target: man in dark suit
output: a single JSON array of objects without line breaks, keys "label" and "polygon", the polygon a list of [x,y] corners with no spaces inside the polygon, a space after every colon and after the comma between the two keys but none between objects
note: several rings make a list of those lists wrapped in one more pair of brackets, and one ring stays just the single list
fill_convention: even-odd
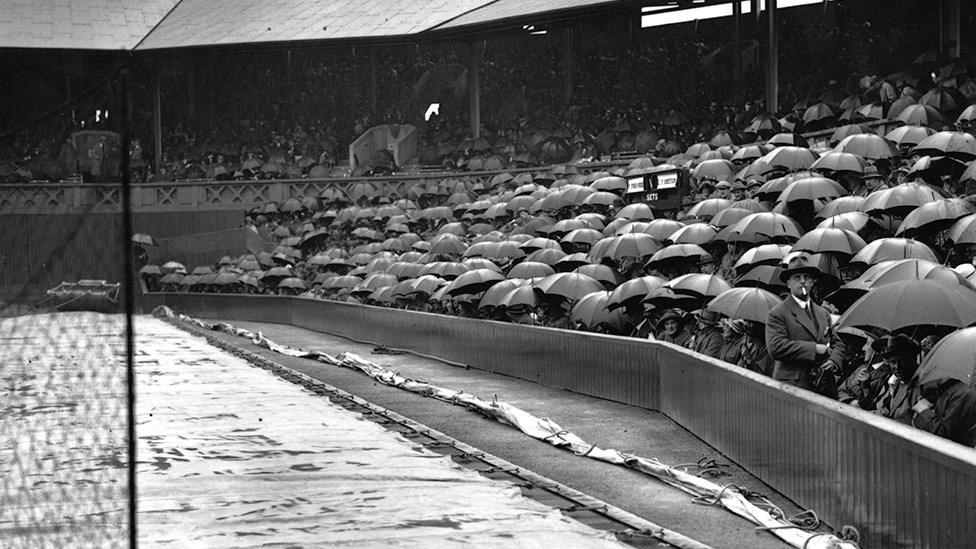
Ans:
[{"label": "man in dark suit", "polygon": [[791,294],[769,312],[766,324],[765,335],[768,351],[774,362],[772,378],[804,389],[815,390],[815,378],[825,375],[832,376],[839,372],[844,358],[844,344],[835,331],[831,329],[830,313],[810,298],[812,288],[820,272],[804,254],[791,259],[781,276]]}]

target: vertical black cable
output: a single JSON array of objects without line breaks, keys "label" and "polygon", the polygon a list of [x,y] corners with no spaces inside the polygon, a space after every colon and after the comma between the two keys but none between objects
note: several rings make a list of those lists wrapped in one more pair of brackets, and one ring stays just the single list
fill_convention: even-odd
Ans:
[{"label": "vertical black cable", "polygon": [[128,111],[128,66],[124,66],[118,75],[121,148],[121,160],[120,165],[122,182],[121,197],[122,202],[123,228],[124,273],[123,278],[125,316],[126,316],[126,376],[127,398],[127,430],[129,514],[129,547],[133,549],[137,548],[137,491],[136,452],[137,444],[135,428],[136,420],[135,411],[134,334],[133,320],[134,308],[134,274],[135,270],[132,240],[133,230],[131,204],[131,184],[129,174],[129,142],[128,125],[130,113]]}]

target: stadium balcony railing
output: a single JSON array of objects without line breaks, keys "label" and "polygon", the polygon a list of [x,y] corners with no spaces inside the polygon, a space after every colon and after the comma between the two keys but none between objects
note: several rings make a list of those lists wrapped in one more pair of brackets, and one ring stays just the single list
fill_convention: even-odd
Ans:
[{"label": "stadium balcony railing", "polygon": [[[464,177],[487,182],[496,175],[507,172],[513,174],[551,170],[552,165],[485,171],[444,171],[430,166],[411,169],[391,175],[363,177],[334,177],[317,179],[201,180],[141,183],[132,186],[133,211],[138,212],[205,210],[249,210],[270,202],[280,202],[291,197],[313,197],[330,188],[337,187],[343,190],[357,183],[364,182],[387,186],[387,191],[396,191],[401,197],[413,185],[440,181],[444,179]],[[53,183],[36,181],[0,186],[0,213],[69,213],[85,211],[117,211],[121,206],[121,192],[119,183],[84,183],[75,180]],[[598,161],[576,164],[581,174],[626,167],[634,159],[643,155],[635,151],[624,151],[605,156]],[[835,129],[802,134],[812,146],[825,144]],[[891,120],[881,120],[860,124],[885,131],[902,123]],[[655,163],[665,162],[663,158],[654,158]]]}]

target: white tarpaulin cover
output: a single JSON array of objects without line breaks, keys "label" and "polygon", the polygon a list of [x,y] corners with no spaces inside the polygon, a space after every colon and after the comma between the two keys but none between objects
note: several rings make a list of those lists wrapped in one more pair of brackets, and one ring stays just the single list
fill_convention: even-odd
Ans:
[{"label": "white tarpaulin cover", "polygon": [[[141,547],[208,548],[345,546],[352,547],[622,547],[611,535],[588,527],[522,495],[511,483],[490,480],[319,397],[156,319],[138,317],[136,347],[139,520]],[[63,365],[38,341],[32,350],[31,375],[42,378]],[[122,334],[122,317],[71,312],[101,334]],[[0,442],[0,475],[23,475],[24,471],[6,468],[28,436]],[[125,491],[114,488],[115,512],[105,515],[123,535]],[[21,524],[31,526],[29,505],[20,509],[0,511],[0,531],[9,526],[19,512]],[[98,463],[67,462],[57,474],[67,480]],[[118,468],[115,478],[124,484],[124,447],[115,449],[115,463],[101,466]],[[22,423],[17,406],[4,409],[3,426]],[[42,405],[44,400],[59,401],[58,394],[34,392],[28,406]],[[96,385],[90,394],[73,394],[79,400],[98,400]],[[117,356],[103,368],[121,368],[122,361]],[[21,488],[27,493],[36,479],[27,478]],[[57,462],[58,447],[45,449]],[[70,411],[65,411],[62,423],[71,424]],[[5,403],[17,398],[5,389]],[[35,323],[45,323],[51,317],[37,317]],[[85,490],[70,484],[63,490]],[[47,517],[64,522],[72,517]],[[7,328],[0,320],[0,335]],[[49,418],[45,425],[59,424]]]}]

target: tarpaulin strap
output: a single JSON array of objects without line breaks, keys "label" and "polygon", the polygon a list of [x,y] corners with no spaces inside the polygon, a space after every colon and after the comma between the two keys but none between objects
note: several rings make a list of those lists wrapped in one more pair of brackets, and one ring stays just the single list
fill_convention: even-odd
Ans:
[{"label": "tarpaulin strap", "polygon": [[712,506],[721,505],[722,497],[727,490],[731,489],[735,491],[739,490],[738,486],[734,484],[727,484],[713,497],[701,496],[693,498],[692,502],[698,504]]},{"label": "tarpaulin strap", "polygon": [[[558,439],[570,433],[565,430],[561,430],[553,434],[543,438],[542,441],[549,443],[553,442],[556,439]],[[497,394],[496,397],[497,399]]]},{"label": "tarpaulin strap", "polygon": [[843,540],[852,541],[859,544],[860,538],[860,533],[856,527],[848,525],[846,525],[841,528],[840,532],[835,532],[835,534]]},{"label": "tarpaulin strap", "polygon": [[[762,526],[756,527],[756,530],[772,530],[780,528],[785,528],[794,527],[806,530],[814,530],[820,527],[821,523],[819,518],[813,510],[805,510],[786,518],[785,516],[785,520],[790,523],[778,526]],[[783,512],[774,506],[773,507],[781,516]]]},{"label": "tarpaulin strap", "polygon": [[406,354],[406,351],[398,350],[394,349],[384,346],[376,346],[372,351],[372,353],[376,354],[397,355],[401,355]]}]

